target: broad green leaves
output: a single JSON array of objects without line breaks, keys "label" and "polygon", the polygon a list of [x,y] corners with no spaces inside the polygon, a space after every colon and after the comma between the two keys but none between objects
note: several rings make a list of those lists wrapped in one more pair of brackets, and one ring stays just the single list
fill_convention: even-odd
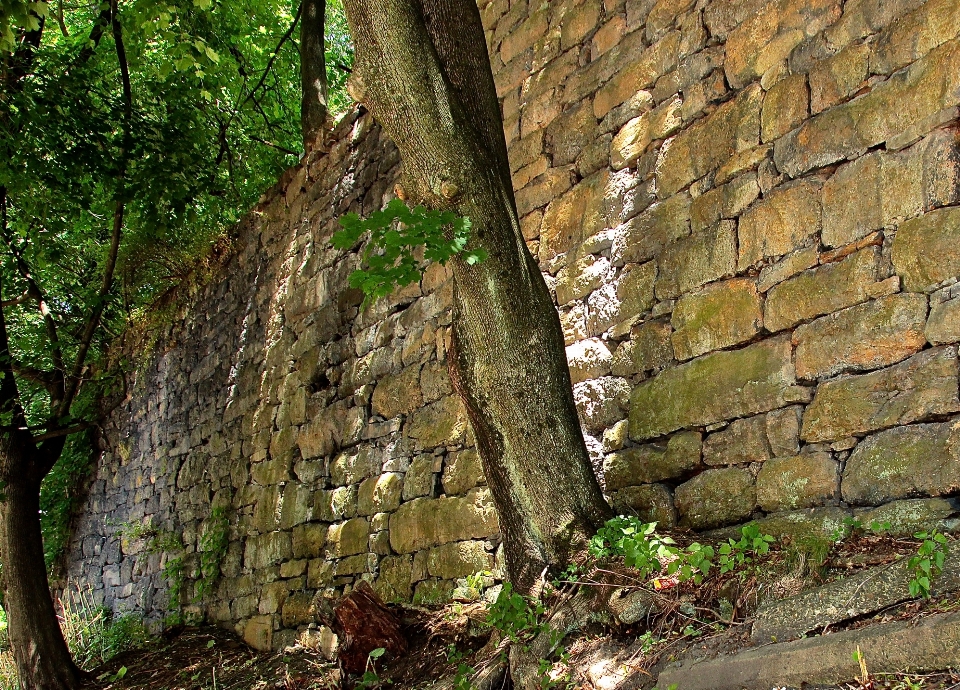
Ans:
[{"label": "broad green leaves", "polygon": [[[483,249],[466,250],[471,228],[471,220],[448,211],[429,210],[421,205],[411,209],[401,199],[393,199],[384,209],[373,213],[364,219],[355,213],[347,213],[338,220],[343,229],[334,233],[331,241],[334,247],[344,250],[352,248],[367,232],[370,236],[362,255],[366,268],[352,272],[349,280],[351,287],[362,289],[367,300],[373,300],[390,294],[395,289],[419,280],[426,265],[432,262],[444,264],[455,255],[463,252],[463,260],[472,265],[487,258]],[[422,247],[422,259],[417,255]]]}]

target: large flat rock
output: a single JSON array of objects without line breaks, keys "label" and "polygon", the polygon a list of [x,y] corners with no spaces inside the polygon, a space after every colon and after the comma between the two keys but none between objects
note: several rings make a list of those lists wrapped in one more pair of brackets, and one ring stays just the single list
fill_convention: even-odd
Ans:
[{"label": "large flat rock", "polygon": [[870,673],[914,672],[919,673],[946,669],[960,664],[960,613],[928,616],[917,622],[898,621],[855,630],[760,647],[734,655],[705,661],[681,663],[669,666],[659,675],[657,688],[675,687],[682,690],[768,690],[772,688],[794,688],[812,685],[830,685],[854,680],[860,673],[859,663],[854,658],[859,647]]},{"label": "large flat rock", "polygon": [[[780,601],[765,605],[756,615],[751,636],[756,643],[781,642],[796,638],[806,633],[859,616],[872,613],[881,609],[910,599],[909,584],[914,575],[905,558],[890,565],[869,569]],[[953,552],[945,560],[943,572],[932,581],[932,592],[940,594],[960,589],[960,553]]]}]

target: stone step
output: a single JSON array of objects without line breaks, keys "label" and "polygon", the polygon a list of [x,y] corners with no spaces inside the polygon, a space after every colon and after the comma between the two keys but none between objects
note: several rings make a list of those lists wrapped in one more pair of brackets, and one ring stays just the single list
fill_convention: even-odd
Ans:
[{"label": "stone step", "polygon": [[[915,574],[908,566],[908,559],[904,558],[894,563],[865,570],[786,599],[770,603],[757,611],[751,635],[754,643],[784,642],[858,616],[865,615],[910,599],[909,585]],[[932,581],[931,593],[937,595],[960,590],[960,552],[955,551],[947,555],[942,573]]]},{"label": "stone step", "polygon": [[960,667],[960,613],[930,615],[917,621],[897,621],[854,630],[755,648],[733,655],[705,661],[683,662],[669,666],[660,673],[656,686],[662,690],[675,687],[679,690],[769,690],[773,688],[796,688],[802,685],[832,685],[852,681],[860,675],[860,665],[856,658],[858,648],[871,674],[902,672],[922,673]]}]

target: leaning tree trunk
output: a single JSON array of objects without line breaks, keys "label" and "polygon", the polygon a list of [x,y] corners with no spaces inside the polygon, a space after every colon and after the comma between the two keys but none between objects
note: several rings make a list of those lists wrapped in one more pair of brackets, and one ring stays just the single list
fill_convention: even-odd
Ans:
[{"label": "leaning tree trunk", "polygon": [[325,17],[325,0],[302,0],[300,45],[301,95],[301,127],[305,152],[309,151],[322,133],[327,117],[327,82],[325,60],[324,25]]},{"label": "leaning tree trunk", "polygon": [[466,404],[500,520],[509,578],[519,591],[530,591],[546,568],[564,564],[610,514],[589,461],[575,407],[559,319],[542,276],[521,235],[511,180],[500,111],[476,0],[346,0],[346,7],[357,53],[351,90],[373,113],[400,150],[403,162],[403,187],[410,197],[430,206],[452,210],[472,220],[471,246],[487,250],[488,258],[475,266],[453,259],[454,313],[450,368],[454,386]]}]

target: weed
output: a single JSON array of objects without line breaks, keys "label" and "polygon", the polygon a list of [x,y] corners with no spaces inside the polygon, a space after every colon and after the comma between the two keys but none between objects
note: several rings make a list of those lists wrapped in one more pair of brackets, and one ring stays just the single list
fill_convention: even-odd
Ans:
[{"label": "weed", "polygon": [[505,582],[501,591],[488,613],[488,624],[497,629],[505,636],[515,642],[520,642],[528,639],[540,632],[542,625],[541,618],[545,611],[543,604],[538,600],[525,597],[513,591],[510,582]]},{"label": "weed", "polygon": [[675,575],[681,582],[690,579],[699,584],[713,566],[714,550],[711,546],[694,543],[681,550],[672,538],[659,535],[656,531],[656,523],[642,523],[637,517],[621,516],[607,521],[589,543],[589,552],[594,558],[601,559],[617,556],[622,556],[626,565],[637,569],[642,578],[663,570],[669,575]]},{"label": "weed", "polygon": [[742,566],[752,563],[755,558],[765,555],[769,552],[770,544],[776,540],[770,535],[762,534],[759,527],[756,523],[749,523],[741,528],[741,536],[739,540],[729,539],[727,543],[721,544],[718,548],[719,557],[718,563],[721,574],[733,571]]},{"label": "weed", "polygon": [[375,660],[380,658],[385,653],[386,649],[381,647],[370,651],[367,658],[365,671],[355,688],[371,689],[381,687],[383,684],[392,682],[387,679],[381,679],[375,668]]},{"label": "weed", "polygon": [[200,571],[201,577],[197,585],[194,601],[200,601],[203,597],[213,586],[219,578],[221,565],[229,545],[229,524],[226,508],[218,507],[213,509],[200,541]]},{"label": "weed", "polygon": [[931,532],[920,532],[913,534],[915,538],[922,540],[916,555],[910,558],[907,566],[913,571],[914,575],[909,584],[910,594],[914,597],[930,598],[931,581],[941,573],[946,555],[948,551],[947,538],[942,534],[935,530]]}]

